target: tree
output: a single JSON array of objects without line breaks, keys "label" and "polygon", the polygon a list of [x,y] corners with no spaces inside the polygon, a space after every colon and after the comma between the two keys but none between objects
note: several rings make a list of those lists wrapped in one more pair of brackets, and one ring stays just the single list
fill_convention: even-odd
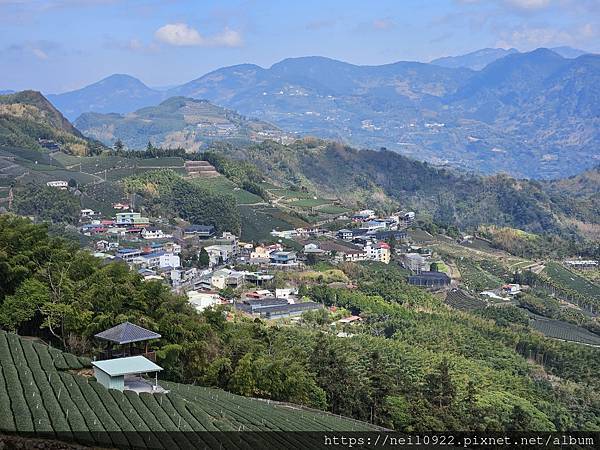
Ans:
[{"label": "tree", "polygon": [[437,366],[433,372],[426,376],[425,394],[429,402],[440,409],[449,407],[454,401],[456,390],[450,373],[451,365],[447,357],[444,357]]},{"label": "tree", "polygon": [[118,152],[120,152],[124,150],[124,146],[123,142],[119,139],[117,139],[114,144],[114,149]]},{"label": "tree", "polygon": [[209,267],[210,263],[210,258],[208,253],[205,248],[202,248],[198,256],[198,266],[201,268],[205,268]]},{"label": "tree", "polygon": [[68,182],[68,187],[71,188],[76,188],[78,187],[78,183],[77,182],[74,178],[70,178]]}]

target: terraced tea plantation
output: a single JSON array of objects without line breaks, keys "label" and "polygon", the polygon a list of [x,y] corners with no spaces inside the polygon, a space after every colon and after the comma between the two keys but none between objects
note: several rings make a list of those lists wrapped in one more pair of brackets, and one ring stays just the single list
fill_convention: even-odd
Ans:
[{"label": "terraced tea plantation", "polygon": [[[0,432],[35,433],[45,437],[91,445],[124,448],[194,448],[219,447],[214,434],[206,432],[249,431],[334,431],[371,430],[375,428],[368,424],[318,411],[306,410],[300,407],[238,396],[214,389],[163,382],[162,386],[171,391],[167,394],[137,394],[132,391],[109,390],[90,378],[77,374],[78,370],[89,367],[89,360],[64,353],[41,344],[33,343],[0,330]],[[248,448],[256,445],[256,435],[223,433],[218,438],[233,440],[227,447]],[[260,438],[272,440],[271,444],[283,447],[298,446],[298,435],[277,433]],[[179,431],[186,433],[165,433]]]},{"label": "terraced tea plantation", "polygon": [[445,300],[446,304],[456,309],[468,311],[486,307],[486,303],[481,300],[466,294],[464,291],[458,289],[454,289],[448,293]]},{"label": "terraced tea plantation", "polygon": [[560,285],[579,293],[583,296],[595,300],[596,302],[600,302],[600,286],[568,269],[556,262],[550,262],[546,264],[544,272],[551,280],[553,280]]},{"label": "terraced tea plantation", "polygon": [[590,345],[600,346],[600,336],[597,335],[579,326],[558,320],[550,319],[535,314],[529,313],[532,318],[530,322],[530,326],[546,336],[551,338],[574,342]]}]

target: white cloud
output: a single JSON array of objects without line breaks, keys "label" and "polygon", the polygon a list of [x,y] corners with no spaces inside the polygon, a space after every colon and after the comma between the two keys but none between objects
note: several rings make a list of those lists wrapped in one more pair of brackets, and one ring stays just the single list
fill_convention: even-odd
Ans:
[{"label": "white cloud", "polygon": [[508,4],[515,7],[520,9],[531,10],[541,9],[546,7],[550,5],[551,1],[549,0],[505,0]]},{"label": "white cloud", "polygon": [[598,35],[597,29],[590,22],[576,27],[565,29],[558,29],[544,26],[532,27],[521,27],[506,31],[500,33],[500,38],[496,45],[504,48],[515,47],[521,49],[531,49],[539,47],[548,47],[566,45],[581,45],[585,46]]},{"label": "white cloud", "polygon": [[45,60],[49,59],[49,57],[47,53],[41,49],[39,48],[32,48],[31,50],[32,52],[38,59]]},{"label": "white cloud", "polygon": [[214,47],[240,47],[243,43],[241,34],[237,31],[226,28],[221,32],[211,36],[203,36],[194,28],[184,23],[175,23],[171,24],[167,24],[160,28],[155,32],[155,36],[158,41],[175,46],[191,46]]}]

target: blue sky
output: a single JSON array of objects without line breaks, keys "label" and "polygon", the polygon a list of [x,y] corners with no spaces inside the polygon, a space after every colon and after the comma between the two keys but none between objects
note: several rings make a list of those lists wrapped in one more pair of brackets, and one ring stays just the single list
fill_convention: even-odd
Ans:
[{"label": "blue sky", "polygon": [[185,0],[0,0],[0,89],[37,89],[49,94],[78,88],[114,73],[129,73],[151,86],[164,86],[186,82],[219,67],[242,63],[253,63],[266,67],[286,57],[322,55],[358,64],[380,64],[403,60],[428,61],[436,57],[464,53],[485,47],[515,47],[521,50],[566,45],[600,53],[600,0],[314,0],[294,1],[245,0],[233,1]]}]

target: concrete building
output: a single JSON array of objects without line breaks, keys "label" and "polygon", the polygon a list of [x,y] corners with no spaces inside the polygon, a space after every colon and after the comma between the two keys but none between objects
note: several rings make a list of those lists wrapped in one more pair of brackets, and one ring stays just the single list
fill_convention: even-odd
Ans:
[{"label": "concrete building", "polygon": [[[143,356],[132,356],[128,357],[91,362],[94,368],[94,375],[98,383],[109,389],[115,389],[120,391],[131,390],[138,392],[164,393],[165,391],[158,385],[157,378],[157,374],[164,369]],[[155,377],[154,383],[152,385],[138,375],[153,373]]]}]

